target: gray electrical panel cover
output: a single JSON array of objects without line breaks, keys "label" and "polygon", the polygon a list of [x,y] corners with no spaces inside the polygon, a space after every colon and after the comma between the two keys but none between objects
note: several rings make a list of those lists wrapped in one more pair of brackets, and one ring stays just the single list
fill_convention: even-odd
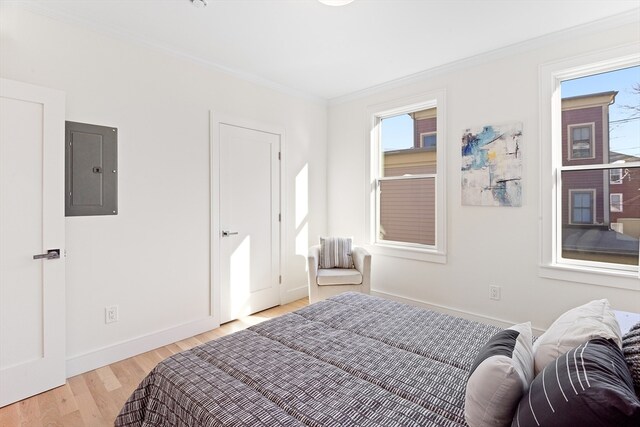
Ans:
[{"label": "gray electrical panel cover", "polygon": [[65,130],[66,159],[65,166],[65,204],[66,216],[113,215],[117,215],[117,128],[102,126],[66,121]]}]

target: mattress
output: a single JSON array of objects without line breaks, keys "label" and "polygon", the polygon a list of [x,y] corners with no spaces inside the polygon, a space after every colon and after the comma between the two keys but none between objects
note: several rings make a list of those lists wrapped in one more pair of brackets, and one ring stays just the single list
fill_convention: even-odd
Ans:
[{"label": "mattress", "polygon": [[466,426],[463,412],[465,387],[471,364],[480,349],[500,328],[396,302],[357,293],[345,293],[172,356],[157,365],[141,383],[126,402],[115,422],[115,426],[449,426]]}]

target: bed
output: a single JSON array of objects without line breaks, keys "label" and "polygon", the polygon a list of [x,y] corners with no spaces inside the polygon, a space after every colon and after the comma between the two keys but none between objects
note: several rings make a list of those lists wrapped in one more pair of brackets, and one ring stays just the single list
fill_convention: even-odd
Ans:
[{"label": "bed", "polygon": [[466,426],[464,415],[465,387],[470,368],[479,350],[500,328],[358,293],[345,293],[175,355],[158,364],[141,383],[126,402],[115,422],[115,426],[357,426]]}]

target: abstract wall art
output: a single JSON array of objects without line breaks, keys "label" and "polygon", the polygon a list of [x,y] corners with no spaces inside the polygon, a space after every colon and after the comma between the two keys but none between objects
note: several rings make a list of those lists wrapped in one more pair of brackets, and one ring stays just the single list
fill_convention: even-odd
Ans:
[{"label": "abstract wall art", "polygon": [[517,122],[504,125],[487,125],[482,127],[466,129],[462,137],[462,164],[461,168],[462,178],[462,204],[480,206],[522,206],[522,149],[521,145],[522,131],[522,124]]}]

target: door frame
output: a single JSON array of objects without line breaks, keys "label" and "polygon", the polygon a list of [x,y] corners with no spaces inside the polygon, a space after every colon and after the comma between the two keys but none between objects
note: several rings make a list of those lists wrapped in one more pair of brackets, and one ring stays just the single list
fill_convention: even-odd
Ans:
[{"label": "door frame", "polygon": [[282,292],[284,280],[282,260],[284,251],[286,214],[283,208],[286,204],[286,187],[283,183],[283,170],[285,170],[285,132],[283,127],[275,125],[251,120],[210,110],[210,242],[211,254],[210,267],[210,314],[213,318],[216,325],[220,325],[221,284],[220,271],[220,248],[221,238],[220,215],[220,143],[220,125],[229,125],[278,135],[280,139],[279,186],[279,204],[280,220],[278,250],[278,266],[281,279],[279,285],[279,302],[282,303]]},{"label": "door frame", "polygon": [[[66,338],[65,225],[64,205],[65,133],[65,93],[58,90],[7,79],[0,78],[0,93],[5,97],[37,103],[43,105],[42,170],[42,223],[43,229],[42,248],[34,248],[33,254],[24,254],[30,257],[37,253],[43,253],[52,248],[60,248],[61,258],[47,261],[43,260],[31,261],[42,265],[43,277],[42,286],[43,316],[43,362],[28,373],[27,377],[16,378],[16,373],[0,373],[0,407],[33,395],[34,388],[30,386],[29,378],[41,378],[36,394],[66,383]],[[6,388],[7,384],[13,384],[10,390]]]}]

